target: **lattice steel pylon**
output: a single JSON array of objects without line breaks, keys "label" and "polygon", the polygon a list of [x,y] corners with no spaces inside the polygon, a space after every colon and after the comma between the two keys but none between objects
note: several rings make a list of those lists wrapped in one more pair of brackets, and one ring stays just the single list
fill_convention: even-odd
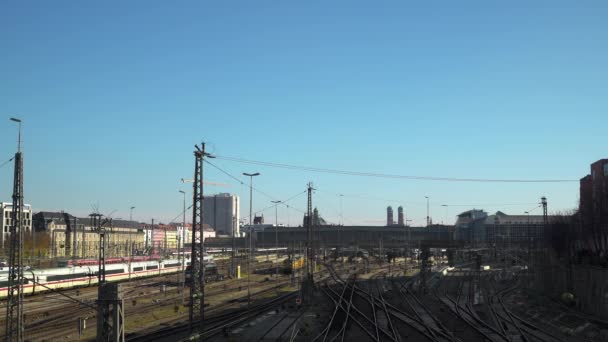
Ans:
[{"label": "lattice steel pylon", "polygon": [[92,220],[92,224],[99,236],[98,277],[97,319],[97,327],[96,342],[121,342],[125,341],[124,334],[124,303],[121,293],[119,284],[106,282],[105,260],[106,238],[106,230],[104,226],[109,222],[111,231],[112,227],[112,219],[105,219],[102,223],[101,219],[102,215],[97,213],[90,214]]},{"label": "lattice steel pylon", "polygon": [[195,167],[193,187],[193,204],[192,208],[193,216],[192,222],[191,267],[190,297],[189,300],[189,326],[191,335],[195,333],[195,325],[199,323],[199,332],[196,340],[203,341],[204,321],[205,273],[204,260],[204,252],[205,248],[204,243],[203,210],[203,163],[204,157],[213,157],[205,151],[205,143],[202,143],[200,149],[196,144],[194,153],[195,159]]},{"label": "lattice steel pylon", "polygon": [[311,304],[313,294],[314,286],[315,253],[314,238],[314,223],[312,205],[312,192],[314,189],[312,183],[308,183],[308,196],[306,224],[307,235],[306,248],[306,278],[302,286],[303,297],[306,304]]},{"label": "lattice steel pylon", "polygon": [[19,149],[15,156],[13,200],[10,233],[9,261],[8,259],[9,272],[6,315],[5,322],[5,341],[11,342],[15,341],[20,342],[24,341],[24,318],[23,295],[23,232],[22,219],[23,221],[23,172],[22,155],[19,141]]}]

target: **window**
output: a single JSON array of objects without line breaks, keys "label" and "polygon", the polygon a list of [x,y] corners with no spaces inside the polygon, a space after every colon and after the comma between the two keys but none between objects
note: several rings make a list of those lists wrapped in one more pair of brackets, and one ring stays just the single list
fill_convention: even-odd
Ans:
[{"label": "window", "polygon": [[51,275],[47,276],[47,281],[56,281],[70,279],[81,278],[86,277],[89,275],[86,273],[73,273],[75,274],[55,275]]},{"label": "window", "polygon": [[604,176],[608,176],[608,163],[605,163],[603,166],[603,170]]}]

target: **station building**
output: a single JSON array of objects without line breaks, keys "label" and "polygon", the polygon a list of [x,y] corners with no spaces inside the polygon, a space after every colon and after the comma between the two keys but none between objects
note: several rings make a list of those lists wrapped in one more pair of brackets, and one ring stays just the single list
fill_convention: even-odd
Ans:
[{"label": "station building", "polygon": [[[49,242],[48,249],[44,256],[53,257],[67,257],[90,258],[97,257],[99,253],[99,234],[90,217],[79,218],[64,212],[37,212],[33,217],[34,230],[38,240],[42,242],[45,234]],[[125,220],[112,220],[112,224],[104,225],[106,233],[106,253],[107,257],[128,255],[145,249],[143,228],[138,222]]]},{"label": "station building", "polygon": [[488,245],[497,244],[506,244],[510,243],[517,244],[528,243],[542,239],[545,227],[542,215],[510,215],[498,210],[495,214],[489,215],[484,210],[473,209],[459,214],[455,227],[455,239],[468,241],[472,244]]}]

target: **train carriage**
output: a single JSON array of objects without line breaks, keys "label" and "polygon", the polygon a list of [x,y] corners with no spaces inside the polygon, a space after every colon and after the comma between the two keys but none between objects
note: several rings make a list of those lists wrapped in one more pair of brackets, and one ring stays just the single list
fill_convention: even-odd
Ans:
[{"label": "train carriage", "polygon": [[[33,270],[24,270],[24,284],[23,289],[25,295],[53,290],[91,286],[97,283],[99,269],[98,262],[92,263],[88,260],[75,260],[64,264],[68,267],[63,267]],[[131,258],[133,259],[124,258],[122,263],[117,263],[117,259],[105,264],[106,281],[120,281],[180,272],[184,267],[189,265],[190,261],[186,259],[186,265],[182,266],[182,260],[178,259],[155,260],[155,257]],[[0,272],[0,298],[6,298],[8,287],[8,271],[6,267],[7,272]],[[216,265],[208,261],[209,266],[206,271],[209,275],[209,279],[217,280],[221,278],[218,274]],[[205,256],[205,260],[213,260],[212,256]]]}]

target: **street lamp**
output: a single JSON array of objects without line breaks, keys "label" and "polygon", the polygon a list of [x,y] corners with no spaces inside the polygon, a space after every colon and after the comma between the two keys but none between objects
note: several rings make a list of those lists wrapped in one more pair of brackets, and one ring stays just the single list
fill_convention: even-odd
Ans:
[{"label": "street lamp", "polygon": [[429,197],[427,196],[423,196],[426,198],[427,204],[427,213],[426,217],[427,227],[428,228],[430,224],[429,207]]},{"label": "street lamp", "polygon": [[249,248],[248,269],[247,279],[248,297],[248,307],[250,307],[251,303],[250,281],[251,267],[251,260],[253,256],[252,233],[253,222],[252,219],[252,189],[253,177],[261,175],[257,172],[255,173],[243,173],[244,176],[250,177],[250,193],[249,228]]},{"label": "street lamp", "polygon": [[15,118],[10,118],[10,120],[18,123],[18,152],[21,152],[21,125],[22,121],[19,119]]},{"label": "street lamp", "polygon": [[442,204],[441,206],[446,208],[445,217],[445,224],[448,224],[448,215],[449,205],[445,204]]},{"label": "street lamp", "polygon": [[339,194],[340,200],[340,225],[344,225],[343,207],[343,199],[344,195],[343,194]]},{"label": "street lamp", "polygon": [[[127,250],[128,255],[129,259],[129,263],[131,262],[132,252],[132,243],[133,245],[132,238],[132,229],[129,229],[129,234]],[[131,206],[130,208],[129,225],[133,224],[132,223],[133,218],[132,220],[133,209],[135,209],[135,206]]]},{"label": "street lamp", "polygon": [[185,224],[186,218],[186,192],[182,190],[178,190],[183,196],[183,212],[181,236],[178,236],[178,260],[181,250],[181,261],[182,289],[182,303],[183,301],[184,292],[185,284],[185,277],[184,272],[185,256],[183,247],[185,242],[185,232],[186,228]]}]

